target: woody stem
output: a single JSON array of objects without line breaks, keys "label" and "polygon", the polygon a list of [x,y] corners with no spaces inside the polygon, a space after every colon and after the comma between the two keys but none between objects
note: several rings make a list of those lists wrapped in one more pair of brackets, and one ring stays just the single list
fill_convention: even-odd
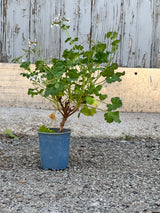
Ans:
[{"label": "woody stem", "polygon": [[64,125],[67,119],[67,118],[63,116],[62,122],[60,124],[60,128],[59,132],[62,132]]}]

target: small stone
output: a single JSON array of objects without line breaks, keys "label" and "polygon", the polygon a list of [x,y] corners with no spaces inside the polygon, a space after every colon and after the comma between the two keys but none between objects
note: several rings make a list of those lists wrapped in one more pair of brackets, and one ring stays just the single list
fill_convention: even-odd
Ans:
[{"label": "small stone", "polygon": [[91,207],[92,206],[96,207],[100,205],[100,203],[98,201],[96,202],[91,203]]},{"label": "small stone", "polygon": [[19,180],[19,183],[27,183],[27,181],[25,180]]},{"label": "small stone", "polygon": [[25,133],[32,130],[32,127],[29,127],[27,128],[23,131]]},{"label": "small stone", "polygon": [[2,142],[0,142],[0,150],[4,149],[3,148]]},{"label": "small stone", "polygon": [[158,208],[153,210],[152,209],[152,213],[160,213],[160,208]]}]

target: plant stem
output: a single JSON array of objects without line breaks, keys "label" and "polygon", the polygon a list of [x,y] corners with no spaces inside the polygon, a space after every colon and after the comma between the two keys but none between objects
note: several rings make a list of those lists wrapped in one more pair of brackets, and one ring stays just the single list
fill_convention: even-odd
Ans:
[{"label": "plant stem", "polygon": [[50,129],[52,125],[53,121],[52,119],[51,121],[48,129]]},{"label": "plant stem", "polygon": [[63,130],[64,125],[67,119],[67,118],[63,116],[62,122],[60,124],[60,128],[59,132],[62,132]]}]

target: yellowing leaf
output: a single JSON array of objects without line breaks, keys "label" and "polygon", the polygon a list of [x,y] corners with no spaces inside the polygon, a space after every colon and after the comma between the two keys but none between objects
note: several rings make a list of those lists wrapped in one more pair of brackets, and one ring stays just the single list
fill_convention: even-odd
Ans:
[{"label": "yellowing leaf", "polygon": [[94,107],[98,107],[99,103],[96,99],[90,96],[88,96],[87,95],[86,100],[89,105],[93,105]]},{"label": "yellowing leaf", "polygon": [[92,108],[90,108],[86,105],[83,105],[81,111],[80,112],[87,116],[92,116],[96,113],[96,109]]},{"label": "yellowing leaf", "polygon": [[49,116],[50,118],[56,121],[57,120],[55,116],[55,113],[51,113]]},{"label": "yellowing leaf", "polygon": [[100,106],[99,105],[99,103],[95,98],[94,101],[92,105],[96,107]]}]

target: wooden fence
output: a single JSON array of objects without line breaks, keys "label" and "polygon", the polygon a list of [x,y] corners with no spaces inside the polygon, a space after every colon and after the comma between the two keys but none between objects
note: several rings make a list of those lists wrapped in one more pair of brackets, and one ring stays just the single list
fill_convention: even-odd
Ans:
[{"label": "wooden fence", "polygon": [[97,40],[104,41],[105,34],[109,31],[116,31],[119,33],[120,45],[119,50],[116,56],[116,60],[120,66],[127,67],[133,67],[160,68],[160,0],[37,0],[0,0],[0,62],[11,62],[12,59],[22,54],[22,48],[26,48],[28,44],[28,40],[34,41],[36,40],[40,45],[44,55],[47,57],[55,57],[60,56],[65,47],[64,40],[64,36],[57,27],[51,29],[51,23],[58,14],[70,18],[70,22],[71,26],[70,30],[72,35],[76,37],[78,36],[81,44],[87,43],[85,48],[88,48],[91,39],[97,41]]}]

